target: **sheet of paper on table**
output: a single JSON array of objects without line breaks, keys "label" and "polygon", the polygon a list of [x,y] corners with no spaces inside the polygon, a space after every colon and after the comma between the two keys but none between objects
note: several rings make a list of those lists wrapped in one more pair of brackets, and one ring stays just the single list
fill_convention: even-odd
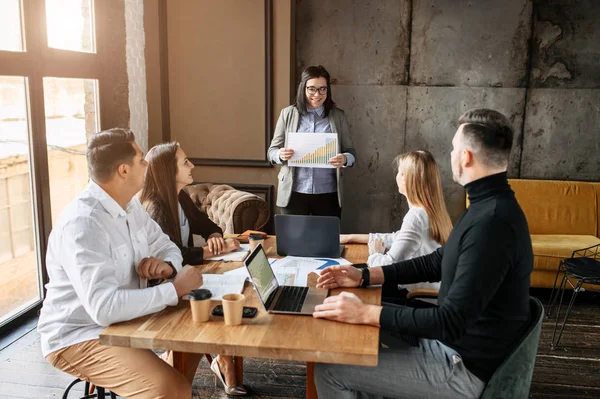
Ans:
[{"label": "sheet of paper on table", "polygon": [[272,264],[276,277],[280,285],[298,286],[307,287],[307,277],[309,273],[316,270],[325,264],[325,261],[308,258],[288,256],[277,260],[277,261]]},{"label": "sheet of paper on table", "polygon": [[249,248],[250,248],[249,244],[240,244],[240,250],[228,253],[229,254],[216,255],[212,257],[204,259],[207,261],[215,261],[234,262],[238,261],[239,262],[243,261],[246,256],[249,252]]},{"label": "sheet of paper on table", "polygon": [[[276,276],[277,280],[280,285],[307,286],[308,281],[307,276],[312,272],[319,274],[323,269],[329,266],[351,264],[351,262],[343,258],[313,258],[288,256],[283,258],[270,258],[268,259]],[[249,278],[248,272],[245,267],[242,267],[226,272],[227,275],[242,275]]]},{"label": "sheet of paper on table", "polygon": [[[209,274],[203,274],[203,284],[200,288],[211,290],[212,295],[211,299],[217,301],[222,300],[223,295],[231,293],[243,293],[244,283],[246,279],[246,275]],[[187,295],[182,298],[185,299],[189,299]]]}]

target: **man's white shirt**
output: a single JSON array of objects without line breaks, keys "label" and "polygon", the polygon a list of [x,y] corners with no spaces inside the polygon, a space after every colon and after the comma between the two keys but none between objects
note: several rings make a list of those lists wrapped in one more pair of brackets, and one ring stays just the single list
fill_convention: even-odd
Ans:
[{"label": "man's white shirt", "polygon": [[178,297],[172,282],[141,290],[142,282],[136,271],[136,267],[143,258],[152,256],[172,263],[178,271],[182,269],[182,257],[179,249],[150,217],[136,197],[131,200],[125,210],[97,184],[90,180],[88,186],[65,209],[50,234],[46,263],[49,279],[46,296],[38,323],[38,330],[41,336],[42,352],[44,357],[57,350],[82,342],[98,338],[100,333],[106,326],[156,312],[178,303]]}]

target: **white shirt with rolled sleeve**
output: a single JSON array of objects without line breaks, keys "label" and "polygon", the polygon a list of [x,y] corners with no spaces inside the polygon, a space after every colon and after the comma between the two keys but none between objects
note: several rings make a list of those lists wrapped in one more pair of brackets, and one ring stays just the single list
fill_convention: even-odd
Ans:
[{"label": "white shirt with rolled sleeve", "polygon": [[50,235],[46,260],[49,282],[38,325],[44,357],[57,350],[82,342],[99,338],[100,332],[108,325],[153,313],[177,304],[179,299],[173,284],[168,283],[149,288],[140,288],[145,282],[140,279],[135,268],[143,258],[152,256],[172,263],[178,271],[182,269],[182,257],[179,249],[150,217],[136,197],[131,200],[125,210],[97,184],[91,180],[86,189],[66,207]]}]

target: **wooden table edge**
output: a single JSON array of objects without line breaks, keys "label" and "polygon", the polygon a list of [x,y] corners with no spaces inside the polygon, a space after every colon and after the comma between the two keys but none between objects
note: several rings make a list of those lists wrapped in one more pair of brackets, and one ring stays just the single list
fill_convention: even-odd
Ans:
[{"label": "wooden table edge", "polygon": [[172,342],[161,344],[160,340],[151,345],[140,345],[129,337],[125,338],[120,342],[114,342],[115,335],[110,335],[112,341],[109,343],[106,336],[100,334],[99,342],[102,345],[128,347],[133,348],[153,350],[171,350],[179,352],[198,353],[217,353],[234,356],[296,361],[307,362],[341,364],[365,366],[377,366],[378,362],[378,350],[373,354],[363,353],[350,354],[333,350],[329,352],[315,352],[314,350],[306,349],[294,350],[286,349],[286,354],[279,353],[279,348],[271,348],[263,346],[259,349],[249,346],[241,346],[237,345],[231,348],[221,345],[196,343],[192,352],[188,349],[184,350],[178,350],[177,346]]}]

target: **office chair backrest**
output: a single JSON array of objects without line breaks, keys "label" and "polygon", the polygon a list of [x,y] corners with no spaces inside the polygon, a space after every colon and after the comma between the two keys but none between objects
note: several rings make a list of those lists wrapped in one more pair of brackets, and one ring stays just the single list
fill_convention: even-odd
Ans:
[{"label": "office chair backrest", "polygon": [[538,346],[544,310],[540,301],[536,298],[530,296],[530,325],[528,329],[517,346],[498,368],[494,373],[487,385],[482,394],[481,399],[486,399],[509,398],[513,399],[528,398],[534,367]]}]

